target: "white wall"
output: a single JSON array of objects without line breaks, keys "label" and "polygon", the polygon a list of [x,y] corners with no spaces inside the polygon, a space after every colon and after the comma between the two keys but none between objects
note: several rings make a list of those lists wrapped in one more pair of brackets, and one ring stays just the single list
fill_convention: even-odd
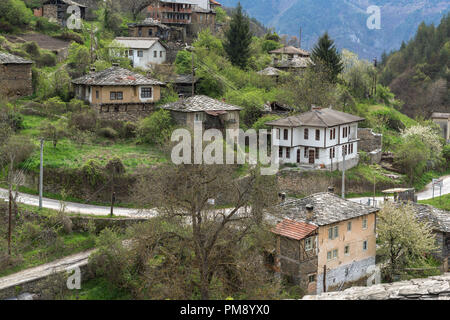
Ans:
[{"label": "white wall", "polygon": [[[145,69],[149,69],[149,64],[162,64],[166,62],[167,54],[166,50],[158,41],[149,49],[135,49],[129,48],[133,50],[133,57],[129,56],[130,60],[132,58],[135,67],[139,67]],[[143,57],[138,57],[138,51],[143,51]],[[158,52],[157,53],[157,58],[154,57],[154,51]],[[160,53],[162,50],[162,58]]]}]

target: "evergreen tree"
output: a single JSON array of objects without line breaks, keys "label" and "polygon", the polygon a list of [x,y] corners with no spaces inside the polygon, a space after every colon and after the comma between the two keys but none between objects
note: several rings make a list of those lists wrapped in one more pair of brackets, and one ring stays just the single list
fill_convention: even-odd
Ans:
[{"label": "evergreen tree", "polygon": [[233,14],[229,29],[226,33],[226,37],[224,45],[225,50],[229,57],[231,62],[235,65],[241,68],[245,68],[247,66],[247,62],[250,56],[250,46],[252,39],[252,35],[250,31],[250,24],[249,19],[243,12],[242,6],[238,2],[238,6]]},{"label": "evergreen tree", "polygon": [[338,76],[342,71],[344,67],[341,57],[336,48],[333,41],[326,32],[323,36],[319,38],[318,42],[314,48],[312,52],[312,58],[315,63],[320,63],[325,65],[329,69],[330,75],[330,79],[332,82],[336,82]]}]

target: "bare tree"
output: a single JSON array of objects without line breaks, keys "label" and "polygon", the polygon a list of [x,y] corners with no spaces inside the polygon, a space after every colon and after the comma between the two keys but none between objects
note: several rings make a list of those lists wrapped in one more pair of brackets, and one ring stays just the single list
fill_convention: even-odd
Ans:
[{"label": "bare tree", "polygon": [[[195,254],[192,267],[198,270],[200,279],[198,285],[202,299],[210,299],[210,287],[213,280],[219,273],[226,274],[231,277],[229,266],[237,261],[232,259],[233,252],[238,253],[237,247],[245,236],[254,231],[263,228],[264,212],[277,201],[277,187],[275,177],[260,176],[257,169],[251,170],[245,178],[236,178],[236,167],[223,165],[165,165],[154,172],[151,178],[142,179],[137,187],[136,198],[140,203],[157,207],[161,217],[170,221],[178,220],[189,226],[190,232],[180,233],[172,231],[180,241],[180,245],[191,245]],[[213,203],[218,201],[228,204],[227,209],[219,209]]]},{"label": "bare tree", "polygon": [[155,5],[160,2],[158,1],[160,0],[121,0],[119,1],[123,10],[130,12],[134,20],[136,20],[144,9],[151,5]]}]

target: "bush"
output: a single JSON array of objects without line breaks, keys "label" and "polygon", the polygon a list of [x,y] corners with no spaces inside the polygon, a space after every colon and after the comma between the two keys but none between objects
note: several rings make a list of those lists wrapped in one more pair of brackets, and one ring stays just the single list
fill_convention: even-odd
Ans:
[{"label": "bush", "polygon": [[89,131],[94,132],[96,128],[97,122],[97,116],[94,110],[87,110],[85,111],[72,113],[69,120],[69,127],[84,131]]},{"label": "bush", "polygon": [[67,108],[66,103],[62,101],[60,97],[53,97],[44,102],[44,107],[45,111],[49,114],[62,114],[66,112]]},{"label": "bush", "polygon": [[172,120],[169,110],[162,110],[162,109],[155,112],[148,117],[141,120],[138,125],[138,136],[142,142],[153,144],[162,144],[168,139],[173,127]]},{"label": "bush", "polygon": [[43,54],[36,58],[35,59],[36,63],[38,67],[51,67],[56,65],[57,64],[57,60],[55,54],[50,52],[44,52]]},{"label": "bush", "polygon": [[137,130],[137,126],[135,123],[131,122],[127,122],[123,127],[123,132],[122,137],[126,139],[135,138],[136,136]]},{"label": "bush", "polygon": [[24,2],[20,0],[2,0],[0,3],[0,25],[2,32],[11,32],[17,30],[21,30],[21,31],[29,25],[33,17],[32,11],[28,8],[26,6]]},{"label": "bush", "polygon": [[36,17],[34,18],[36,22],[35,25],[36,30],[45,33],[47,33],[59,31],[61,27],[57,24],[49,21],[47,18],[41,17]]},{"label": "bush", "polygon": [[280,119],[280,116],[274,115],[266,115],[257,120],[253,125],[252,128],[256,130],[267,129],[265,130],[270,130],[271,127],[267,126],[266,124],[267,122],[274,121]]},{"label": "bush", "polygon": [[446,144],[443,148],[442,153],[444,159],[445,159],[447,166],[447,168],[450,168],[450,144]]},{"label": "bush", "polygon": [[372,113],[376,118],[384,123],[388,129],[390,129],[399,132],[404,129],[405,129],[405,126],[398,116],[393,110],[389,110],[383,109],[384,110],[379,110],[375,111]]},{"label": "bush", "polygon": [[187,74],[192,73],[192,54],[189,52],[185,50],[180,50],[182,51],[178,51],[176,58],[175,63],[176,72],[179,74]]},{"label": "bush", "polygon": [[105,127],[107,128],[100,128],[98,131],[98,135],[105,138],[112,139],[114,140],[118,138],[119,135],[117,131],[109,127]]},{"label": "bush", "polygon": [[75,32],[71,30],[65,29],[62,33],[62,34],[57,37],[60,38],[60,39],[72,42],[73,41],[79,44],[83,45],[84,43],[82,36]]}]

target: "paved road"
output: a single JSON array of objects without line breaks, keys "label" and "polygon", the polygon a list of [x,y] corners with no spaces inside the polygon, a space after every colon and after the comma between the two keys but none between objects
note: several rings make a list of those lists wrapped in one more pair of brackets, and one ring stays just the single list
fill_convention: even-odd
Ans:
[{"label": "paved road", "polygon": [[[433,195],[432,184],[432,182],[425,187],[425,189],[417,193],[416,194],[418,198],[418,200],[425,200],[432,199]],[[442,191],[442,195],[450,194],[450,175],[442,177],[444,185],[443,186]],[[350,198],[349,200],[360,203],[367,203],[369,198],[372,202],[372,197],[361,197],[357,198]],[[379,205],[382,203],[384,199],[383,197],[375,197],[375,199]],[[439,196],[441,194],[440,193],[439,189],[435,187],[435,197]]]},{"label": "paved road", "polygon": [[[110,214],[110,207],[99,206],[76,203],[66,202],[66,212],[83,214],[86,215],[97,215],[104,216]],[[134,217],[152,217],[157,214],[156,210],[148,209],[138,209],[120,208],[116,207],[114,211],[115,216]],[[38,196],[21,193],[19,193],[18,202],[30,205],[38,206],[39,202]],[[61,208],[61,201],[47,198],[43,198],[43,208],[58,210]],[[425,187],[425,189],[417,194],[419,200],[426,200],[432,198],[432,190],[431,183]],[[450,194],[450,175],[443,177],[444,182],[444,186],[442,190],[442,195]],[[360,198],[352,198],[348,200],[360,203],[367,203],[369,197],[364,197]],[[8,199],[8,190],[0,188],[0,199]],[[381,203],[383,201],[383,197],[376,197],[377,202]],[[435,190],[435,196],[439,196],[439,190]]]},{"label": "paved road", "polygon": [[73,270],[75,267],[79,267],[83,266],[87,264],[89,256],[96,250],[94,249],[62,258],[54,261],[50,263],[44,264],[33,268],[27,269],[17,273],[1,278],[0,279],[0,291],[4,290],[8,288],[19,286],[29,282],[44,278],[54,273],[59,273],[65,271]]}]

